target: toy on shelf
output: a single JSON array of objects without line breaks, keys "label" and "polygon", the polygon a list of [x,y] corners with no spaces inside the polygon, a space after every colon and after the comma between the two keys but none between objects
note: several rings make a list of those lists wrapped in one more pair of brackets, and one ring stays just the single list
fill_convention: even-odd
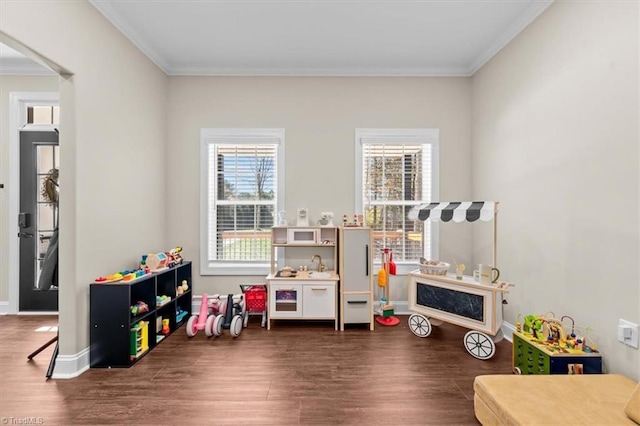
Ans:
[{"label": "toy on shelf", "polygon": [[176,324],[180,324],[188,313],[188,312],[183,310],[182,308],[178,306],[176,309]]},{"label": "toy on shelf", "polygon": [[132,316],[137,316],[147,312],[149,312],[149,307],[146,303],[142,301],[138,301],[137,303],[130,308]]},{"label": "toy on shelf", "polygon": [[149,274],[150,274],[150,271],[143,269],[139,269],[137,270],[131,270],[123,271],[120,273],[124,276],[123,277],[122,281],[125,282],[129,283],[144,277]]},{"label": "toy on shelf", "polygon": [[103,276],[99,277],[94,280],[95,283],[102,283],[100,284],[112,283],[120,281],[123,279],[123,275],[120,273],[114,273],[116,274],[111,274],[103,277]]},{"label": "toy on shelf", "polygon": [[175,266],[181,264],[182,264],[183,260],[181,253],[183,250],[183,248],[179,246],[175,248],[166,253],[168,258],[167,265],[169,267]]},{"label": "toy on shelf", "polygon": [[143,261],[146,267],[148,267],[151,272],[158,272],[164,270],[168,268],[167,264],[168,258],[167,254],[163,252],[153,253],[143,256]]},{"label": "toy on shelf", "polygon": [[187,280],[182,280],[181,285],[179,285],[176,289],[176,293],[177,295],[181,295],[185,293],[185,292],[189,290],[189,286]]},{"label": "toy on shelf", "polygon": [[157,296],[156,299],[156,306],[159,307],[163,306],[170,302],[171,300],[171,298],[170,297],[166,295],[161,295],[163,296]]},{"label": "toy on shelf", "polygon": [[364,215],[360,214],[355,214],[353,215],[353,219],[351,222],[349,219],[349,215],[345,214],[344,213],[342,223],[343,227],[363,227],[364,225]]},{"label": "toy on shelf", "polygon": [[148,322],[144,321],[140,321],[133,326],[130,330],[130,359],[134,359],[138,358],[148,351],[149,347],[148,340]]},{"label": "toy on shelf", "polygon": [[168,335],[170,332],[170,320],[168,319],[163,319],[162,322],[162,332],[164,335]]}]

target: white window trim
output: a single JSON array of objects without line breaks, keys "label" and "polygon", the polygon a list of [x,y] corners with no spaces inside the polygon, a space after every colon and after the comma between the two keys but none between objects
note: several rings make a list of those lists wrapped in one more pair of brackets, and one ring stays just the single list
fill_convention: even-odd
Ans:
[{"label": "white window trim", "polygon": [[277,190],[277,206],[276,211],[284,210],[284,168],[285,129],[273,128],[202,128],[200,137],[201,141],[200,212],[200,275],[267,276],[270,270],[270,263],[267,259],[264,264],[244,264],[240,262],[209,262],[208,255],[208,232],[209,228],[208,195],[208,179],[209,171],[208,150],[209,144],[228,143],[233,143],[234,139],[241,143],[261,144],[278,143]]},{"label": "white window trim", "polygon": [[[362,197],[363,191],[363,184],[362,180],[363,170],[362,164],[363,160],[363,143],[396,144],[400,143],[409,144],[430,144],[432,148],[432,155],[431,192],[432,200],[424,200],[426,202],[439,200],[439,129],[413,128],[390,129],[386,128],[356,128],[355,134],[355,213],[364,213],[364,209]],[[431,252],[433,259],[439,259],[439,223],[425,222],[424,227],[431,226],[432,243]],[[416,268],[416,264],[411,262],[397,262],[397,275],[405,275]],[[374,264],[375,270],[380,268],[381,260],[374,257]]]}]

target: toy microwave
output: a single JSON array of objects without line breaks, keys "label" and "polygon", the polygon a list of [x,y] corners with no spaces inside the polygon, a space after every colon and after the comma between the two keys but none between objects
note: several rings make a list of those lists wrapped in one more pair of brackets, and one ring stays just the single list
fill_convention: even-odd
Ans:
[{"label": "toy microwave", "polygon": [[318,229],[306,228],[289,228],[287,235],[287,244],[296,244],[300,245],[311,244],[317,244],[318,242],[319,234]]}]

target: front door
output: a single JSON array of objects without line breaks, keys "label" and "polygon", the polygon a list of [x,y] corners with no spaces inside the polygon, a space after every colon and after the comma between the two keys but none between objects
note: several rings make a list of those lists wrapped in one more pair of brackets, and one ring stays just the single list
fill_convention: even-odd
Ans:
[{"label": "front door", "polygon": [[[45,285],[46,290],[41,290],[38,285],[40,274],[48,247],[58,223],[57,184],[57,172],[59,164],[58,134],[49,125],[40,129],[29,126],[20,131],[20,195],[18,228],[20,261],[19,270],[19,311],[39,311],[54,312],[58,310],[58,286]],[[51,182],[55,178],[55,184]]]}]

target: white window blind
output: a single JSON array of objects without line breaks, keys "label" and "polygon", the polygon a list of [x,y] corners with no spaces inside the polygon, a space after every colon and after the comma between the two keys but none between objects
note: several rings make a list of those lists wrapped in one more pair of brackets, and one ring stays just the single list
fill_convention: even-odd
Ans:
[{"label": "white window blind", "polygon": [[434,199],[437,195],[438,130],[429,129],[357,129],[356,134],[356,169],[357,173],[356,192],[360,199],[356,204],[356,210],[364,212],[366,224],[373,229],[375,261],[379,261],[381,250],[386,247],[392,250],[394,262],[407,265],[407,271],[413,268],[420,257],[433,258],[437,255],[436,239],[434,233],[434,226],[428,222],[408,220],[407,215],[411,208]]},{"label": "white window blind", "polygon": [[237,274],[242,275],[267,274],[270,258],[270,242],[271,228],[275,222],[275,213],[282,204],[282,181],[284,132],[276,129],[202,129],[203,160],[203,175],[202,248],[201,252],[202,262],[201,273],[206,274]]}]

